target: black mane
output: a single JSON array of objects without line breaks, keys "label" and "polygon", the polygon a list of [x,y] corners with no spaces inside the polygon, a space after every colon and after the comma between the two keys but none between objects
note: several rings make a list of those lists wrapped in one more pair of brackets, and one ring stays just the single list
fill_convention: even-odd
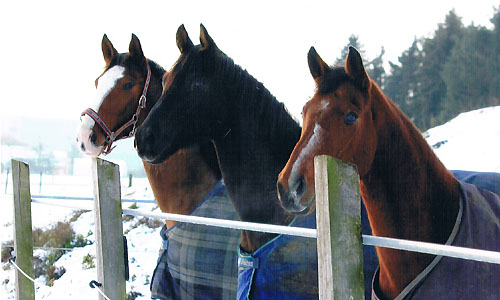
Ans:
[{"label": "black mane", "polygon": [[[273,151],[279,161],[286,162],[293,148],[300,136],[301,128],[299,124],[290,114],[283,103],[278,101],[265,86],[233,61],[230,57],[219,51],[215,64],[216,75],[226,79],[217,82],[223,86],[219,88],[227,90],[230,86],[232,95],[231,100],[238,103],[231,103],[228,105],[239,106],[239,112],[234,117],[246,119],[246,124],[253,127],[251,131],[259,133],[261,139],[269,143],[267,147]],[[231,122],[241,122],[241,120],[234,120]]]}]

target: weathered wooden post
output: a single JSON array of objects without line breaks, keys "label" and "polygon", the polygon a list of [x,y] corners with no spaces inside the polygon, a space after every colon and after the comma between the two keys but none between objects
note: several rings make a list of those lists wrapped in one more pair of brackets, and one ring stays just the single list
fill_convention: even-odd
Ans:
[{"label": "weathered wooden post", "polygon": [[[98,158],[95,158],[92,165],[93,170],[94,188],[94,204],[95,220],[96,238],[97,270],[98,282],[102,284],[102,291],[111,299],[123,300],[126,299],[125,267],[124,262],[124,244],[122,222],[122,216],[120,182],[119,166]],[[105,299],[100,294],[99,299]]]},{"label": "weathered wooden post", "polygon": [[[16,263],[26,274],[32,278],[34,277],[33,262],[33,243],[32,232],[31,209],[31,200],[29,174],[29,166],[25,163],[15,160],[11,160],[13,184],[14,218],[13,216],[14,226],[14,246],[16,259]],[[31,300],[35,299],[34,283],[17,270],[15,274],[16,282],[16,300]]]},{"label": "weathered wooden post", "polygon": [[359,189],[359,176],[354,165],[349,164],[328,156],[323,155],[315,157],[314,161],[315,173],[317,236],[319,287],[319,299],[336,299],[340,300],[359,299],[364,299],[363,254],[362,248],[360,194]]}]

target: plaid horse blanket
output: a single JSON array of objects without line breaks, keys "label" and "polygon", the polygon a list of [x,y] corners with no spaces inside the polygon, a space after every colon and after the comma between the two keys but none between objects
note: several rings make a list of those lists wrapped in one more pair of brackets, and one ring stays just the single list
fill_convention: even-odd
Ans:
[{"label": "plaid horse blanket", "polygon": [[[432,263],[407,286],[396,299],[500,299],[500,265],[440,256],[436,256]],[[496,194],[481,189],[471,184],[460,182],[462,194],[460,201],[460,208],[454,228],[446,244],[450,245],[495,251],[500,251],[500,197]],[[374,277],[372,299],[379,300],[376,291],[378,285],[378,270]],[[499,185],[497,180],[492,186],[498,189]],[[498,177],[492,179],[498,180]]]},{"label": "plaid horse blanket", "polygon": [[[241,235],[239,230],[234,230],[223,228],[185,223],[178,223],[177,225],[167,230],[165,224],[160,233],[163,240],[162,250],[152,277],[151,286],[152,299],[235,299],[237,287],[237,248],[239,244]],[[238,220],[236,212],[227,194],[225,187],[220,181],[200,204],[190,215],[197,216],[225,219]]]}]

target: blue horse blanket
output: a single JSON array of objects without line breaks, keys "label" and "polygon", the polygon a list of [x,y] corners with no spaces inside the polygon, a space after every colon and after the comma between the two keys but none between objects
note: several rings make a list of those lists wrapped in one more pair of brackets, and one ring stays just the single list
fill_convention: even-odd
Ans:
[{"label": "blue horse blanket", "polygon": [[[237,287],[237,248],[239,244],[241,235],[240,231],[223,228],[185,223],[178,223],[177,225],[167,230],[164,225],[160,233],[163,240],[162,250],[150,284],[152,299],[235,299]],[[219,182],[191,214],[197,216],[236,220],[238,217],[222,182]]]},{"label": "blue horse blanket", "polygon": [[[279,235],[251,254],[243,253],[240,248],[238,255],[238,292],[237,299],[285,299],[289,300],[298,299],[318,299],[316,239],[304,238],[286,235]],[[315,213],[309,215],[296,217],[289,226],[316,228],[316,222]]]},{"label": "blue horse blanket", "polygon": [[[396,299],[479,299],[483,300],[494,299],[500,299],[500,265],[440,256],[436,256],[432,263],[405,288]],[[500,197],[493,193],[480,189],[473,185],[461,182],[461,191],[460,208],[453,231],[446,244],[457,246],[494,251],[500,251]],[[378,284],[378,270],[373,281],[373,292],[372,299],[378,300],[377,290]]]}]

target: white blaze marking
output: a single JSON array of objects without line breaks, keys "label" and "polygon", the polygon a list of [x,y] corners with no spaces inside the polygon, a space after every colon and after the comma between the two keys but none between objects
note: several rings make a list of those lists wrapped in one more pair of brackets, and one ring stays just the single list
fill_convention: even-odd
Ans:
[{"label": "white blaze marking", "polygon": [[[98,80],[95,100],[92,106],[90,106],[94,111],[98,112],[99,109],[107,95],[112,91],[116,84],[124,75],[125,68],[122,66],[114,66],[105,72]],[[92,129],[95,123],[93,119],[92,119],[86,115],[82,117],[82,127],[89,129]]]},{"label": "white blaze marking", "polygon": [[292,168],[291,174],[289,178],[289,186],[291,186],[291,184],[290,180],[295,180],[297,169],[302,163],[303,159],[308,156],[309,156],[310,152],[320,143],[320,136],[322,132],[322,128],[319,124],[315,124],[315,126],[313,130],[313,133],[310,138],[306,145],[302,150],[294,164]]},{"label": "white blaze marking", "polygon": [[324,110],[328,107],[329,103],[327,100],[323,100],[321,101],[321,105],[320,109],[323,110]]},{"label": "white blaze marking", "polygon": [[[116,84],[124,75],[125,68],[122,66],[114,66],[105,72],[98,80],[96,95],[93,105],[89,106],[97,113],[107,95],[112,91]],[[90,142],[90,138],[95,121],[87,115],[81,116],[81,125],[77,134],[77,139],[79,146],[84,145],[85,149],[85,154],[93,156],[99,155],[102,150],[102,146],[97,146]]]}]

